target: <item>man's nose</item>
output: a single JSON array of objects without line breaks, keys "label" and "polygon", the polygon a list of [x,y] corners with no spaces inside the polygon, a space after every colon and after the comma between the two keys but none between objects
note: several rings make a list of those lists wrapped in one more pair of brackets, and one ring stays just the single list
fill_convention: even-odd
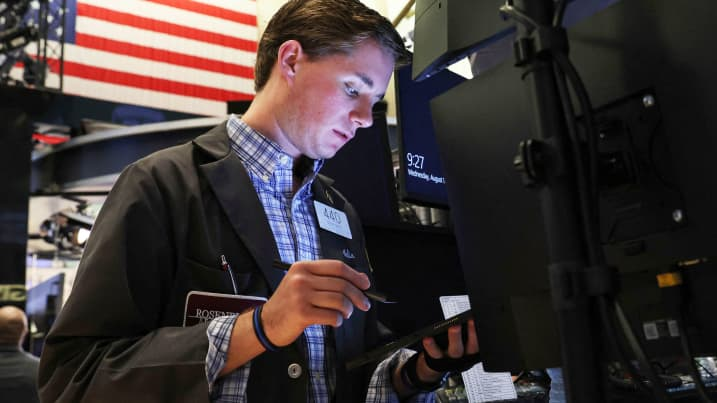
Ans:
[{"label": "man's nose", "polygon": [[369,102],[365,101],[360,103],[352,112],[351,120],[355,123],[357,127],[368,127],[372,126],[373,122],[373,116],[372,109],[373,105]]}]

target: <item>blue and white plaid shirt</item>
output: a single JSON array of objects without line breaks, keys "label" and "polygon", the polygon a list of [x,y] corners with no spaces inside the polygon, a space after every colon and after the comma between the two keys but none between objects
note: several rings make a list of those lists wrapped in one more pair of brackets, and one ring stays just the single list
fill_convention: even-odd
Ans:
[{"label": "blue and white plaid shirt", "polygon": [[[322,257],[312,201],[311,185],[323,163],[322,159],[315,161],[312,173],[306,177],[300,189],[294,194],[293,189],[293,158],[282,151],[278,145],[255,131],[233,114],[228,120],[227,127],[232,147],[246,168],[266,213],[282,260],[287,263],[304,260],[316,260]],[[246,391],[251,362],[218,379],[218,374],[225,365],[231,332],[237,316],[228,316],[214,319],[208,328],[209,346],[206,362],[206,369],[211,399],[215,402],[247,402]],[[332,343],[329,336],[330,327],[314,325],[304,330],[310,384],[307,402],[330,402],[335,388],[335,375]],[[366,401],[371,403],[398,402],[398,398],[392,388],[391,373],[395,367],[409,358],[414,353],[409,350],[400,350],[379,365],[372,377]],[[413,400],[417,402],[433,401],[433,394],[416,395]]]}]

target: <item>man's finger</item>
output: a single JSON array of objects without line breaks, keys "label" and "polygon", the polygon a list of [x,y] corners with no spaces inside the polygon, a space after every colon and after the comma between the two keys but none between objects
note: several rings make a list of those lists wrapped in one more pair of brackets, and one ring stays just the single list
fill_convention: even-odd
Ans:
[{"label": "man's finger", "polygon": [[449,327],[448,332],[448,338],[449,342],[448,344],[447,355],[451,358],[460,358],[464,353],[464,347],[462,337],[462,330],[460,325]]},{"label": "man's finger", "polygon": [[425,337],[422,341],[423,346],[426,353],[432,357],[436,359],[443,358],[444,354],[438,345],[432,337]]},{"label": "man's finger", "polygon": [[298,266],[310,271],[313,274],[321,276],[337,277],[345,279],[353,284],[361,290],[366,289],[371,285],[367,275],[355,270],[341,261],[325,259],[321,260],[296,262],[292,266]]},{"label": "man's finger", "polygon": [[340,313],[344,319],[348,319],[352,314],[354,309],[354,305],[351,300],[347,298],[341,293],[325,291],[319,291],[312,294],[310,302],[314,307],[336,311]]},{"label": "man's finger", "polygon": [[312,289],[316,292],[324,292],[333,293],[339,296],[344,297],[352,304],[362,310],[367,311],[371,305],[369,299],[365,296],[363,292],[352,283],[343,278],[324,276],[315,276],[311,283]]},{"label": "man's finger", "polygon": [[474,320],[470,319],[466,324],[468,327],[468,335],[466,344],[465,349],[467,354],[475,354],[479,352],[479,344]]}]

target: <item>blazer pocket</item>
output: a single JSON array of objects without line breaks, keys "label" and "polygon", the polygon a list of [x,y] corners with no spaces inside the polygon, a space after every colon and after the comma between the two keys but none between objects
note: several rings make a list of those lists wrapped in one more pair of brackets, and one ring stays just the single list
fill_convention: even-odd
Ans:
[{"label": "blazer pocket", "polygon": [[[190,258],[183,259],[191,277],[191,282],[190,287],[194,290],[225,293],[235,293],[232,284],[232,279],[229,272],[225,271],[218,267],[211,267],[198,262]],[[245,291],[249,283],[251,276],[251,272],[238,272],[232,271],[236,287],[237,294],[240,294]]]}]

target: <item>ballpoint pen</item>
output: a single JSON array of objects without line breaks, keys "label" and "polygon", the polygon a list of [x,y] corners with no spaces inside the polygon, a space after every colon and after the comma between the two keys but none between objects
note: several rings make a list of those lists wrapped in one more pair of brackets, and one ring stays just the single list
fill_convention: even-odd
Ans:
[{"label": "ballpoint pen", "polygon": [[[362,291],[365,296],[372,300],[377,301],[383,303],[387,303],[389,304],[396,303],[396,301],[390,301],[386,295],[371,288]],[[273,267],[285,271],[289,270],[292,265],[278,260],[273,260]]]},{"label": "ballpoint pen", "polygon": [[236,282],[230,265],[229,264],[225,256],[222,253],[221,258],[222,270],[227,271],[229,274],[231,281],[233,289],[235,295],[238,294]]}]

